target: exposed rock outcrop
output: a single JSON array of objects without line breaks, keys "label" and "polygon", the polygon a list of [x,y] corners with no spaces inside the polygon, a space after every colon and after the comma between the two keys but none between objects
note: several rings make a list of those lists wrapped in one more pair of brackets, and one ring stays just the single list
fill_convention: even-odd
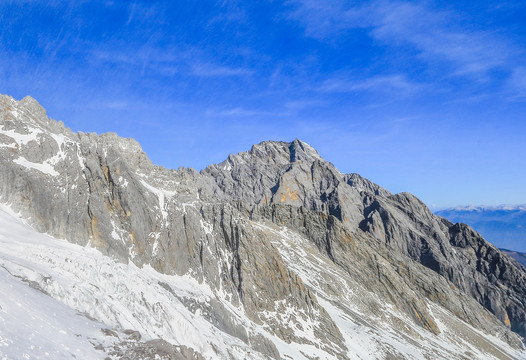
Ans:
[{"label": "exposed rock outcrop", "polygon": [[[386,324],[418,349],[427,340],[414,329],[413,325],[438,338],[448,332],[443,315],[501,339],[512,348],[522,349],[520,336],[526,336],[526,271],[464,224],[454,224],[433,214],[420,200],[408,193],[393,194],[357,174],[342,174],[307,144],[299,140],[291,142],[264,142],[199,172],[186,168],[168,170],[152,164],[135,140],[119,138],[116,134],[76,134],[50,118],[34,99],[26,98],[19,102],[7,96],[0,96],[0,200],[22,215],[39,231],[86,246],[91,246],[124,263],[132,262],[139,267],[149,265],[162,274],[188,275],[227,295],[232,306],[242,308],[247,317],[266,331],[266,336],[237,327],[229,311],[219,304],[204,306],[202,310],[217,327],[250,345],[255,351],[271,358],[280,358],[273,336],[286,343],[311,346],[337,358],[347,358],[350,349],[339,314],[344,313],[351,323],[371,321],[373,329]],[[316,273],[304,274],[304,265],[323,263]],[[498,358],[506,358],[487,340],[487,352]],[[384,346],[384,353],[404,358],[404,353]],[[465,336],[458,348],[477,342]],[[305,264],[297,261],[298,251],[304,251]],[[447,357],[447,350],[436,350],[435,357]],[[187,307],[201,306],[186,298]],[[286,248],[287,239],[300,239]]]}]

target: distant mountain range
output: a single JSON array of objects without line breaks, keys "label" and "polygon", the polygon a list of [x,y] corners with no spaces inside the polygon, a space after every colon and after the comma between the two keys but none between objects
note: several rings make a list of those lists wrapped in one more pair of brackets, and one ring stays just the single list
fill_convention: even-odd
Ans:
[{"label": "distant mountain range", "polygon": [[513,258],[526,267],[526,253],[519,252],[506,249],[500,249],[502,252]]},{"label": "distant mountain range", "polygon": [[460,222],[465,223],[471,226],[481,234],[489,241],[500,248],[511,249],[515,251],[526,252],[526,205],[521,205],[480,206],[462,206],[436,211],[434,213],[455,223]]}]

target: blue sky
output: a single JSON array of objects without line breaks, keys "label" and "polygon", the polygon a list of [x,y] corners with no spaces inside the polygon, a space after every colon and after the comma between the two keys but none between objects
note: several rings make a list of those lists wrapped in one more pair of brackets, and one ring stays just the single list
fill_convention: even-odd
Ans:
[{"label": "blue sky", "polygon": [[154,163],[173,168],[188,166],[200,169],[267,139],[291,141],[297,137],[309,143],[343,172],[357,172],[394,192],[410,191],[432,207],[468,204],[526,203],[526,2],[476,1],[467,2],[341,1],[292,0],[288,1],[76,1],[0,0],[0,92],[19,99],[28,94],[37,99],[53,118],[62,120],[75,131],[113,132],[138,139]]}]

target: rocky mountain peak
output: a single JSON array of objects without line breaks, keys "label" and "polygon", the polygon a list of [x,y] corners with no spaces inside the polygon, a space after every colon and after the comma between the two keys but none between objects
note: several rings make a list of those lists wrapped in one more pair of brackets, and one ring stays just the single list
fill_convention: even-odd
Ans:
[{"label": "rocky mountain peak", "polygon": [[[227,198],[253,204],[278,202],[299,205],[309,203],[312,196],[318,198],[320,194],[317,188],[334,188],[340,180],[341,175],[333,165],[323,159],[316,150],[306,143],[296,139],[292,142],[272,141],[266,141],[252,146],[251,150],[233,155],[229,155],[227,159],[221,163],[209,166],[201,172],[204,176],[209,176],[219,187]],[[319,177],[326,173],[331,173],[331,185]]]},{"label": "rocky mountain peak", "polygon": [[266,141],[253,145],[249,151],[239,153],[235,155],[231,154],[225,161],[219,165],[223,166],[234,165],[238,165],[242,163],[255,163],[259,165],[265,164],[270,165],[281,166],[300,161],[311,163],[317,160],[325,161],[314,148],[299,139],[296,139],[291,142],[275,141]]},{"label": "rocky mountain peak", "polygon": [[46,111],[37,100],[32,97],[28,95],[21,100],[20,101],[20,105],[29,108],[33,110],[35,114],[46,114]]},{"label": "rocky mountain peak", "polygon": [[9,95],[0,95],[0,107],[4,113],[4,120],[11,123],[11,128],[21,133],[27,132],[28,126],[34,126],[38,129],[46,130],[54,134],[63,134],[70,136],[74,134],[60,121],[57,121],[48,117],[46,111],[37,100],[29,96],[24,97],[21,101],[17,101]]},{"label": "rocky mountain peak", "polygon": [[308,144],[298,139],[293,140],[289,145],[290,157],[291,162],[303,161],[312,162],[318,160],[325,161],[319,154],[315,149]]},{"label": "rocky mountain peak", "polygon": [[[526,336],[526,270],[496,249],[470,228],[433,215],[422,202],[408,192],[395,195],[357,174],[342,174],[307,144],[299,140],[288,142],[265,141],[198,172],[191,169],[167,170],[152,165],[135,140],[121,138],[115,134],[72,133],[46,117],[35,101],[0,97],[0,201],[25,218],[38,231],[88,247],[93,247],[125,269],[150,280],[138,297],[135,285],[126,290],[127,283],[110,284],[109,275],[80,295],[77,291],[93,280],[81,271],[78,284],[69,285],[74,279],[67,274],[62,281],[56,271],[28,277],[40,288],[104,322],[111,313],[113,324],[135,324],[150,337],[161,337],[178,345],[187,341],[207,358],[239,358],[251,351],[255,359],[306,358],[357,359],[367,351],[365,358],[514,359],[524,354],[520,336]],[[84,257],[67,255],[65,259],[47,261],[40,247],[27,255],[21,250],[14,260],[8,246],[0,246],[0,260],[18,272],[19,265],[39,261],[38,269],[84,261]],[[130,291],[123,296],[109,297],[116,289]],[[104,311],[94,309],[93,290]],[[129,309],[131,318],[120,317],[122,309]],[[235,346],[236,352],[224,352]],[[184,285],[190,278],[192,286]]]}]

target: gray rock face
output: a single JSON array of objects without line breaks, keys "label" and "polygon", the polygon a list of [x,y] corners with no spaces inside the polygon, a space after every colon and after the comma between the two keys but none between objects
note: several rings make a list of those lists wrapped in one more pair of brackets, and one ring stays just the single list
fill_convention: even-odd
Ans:
[{"label": "gray rock face", "polygon": [[[300,344],[340,359],[349,358],[353,344],[348,340],[349,324],[369,326],[378,333],[385,325],[397,332],[397,336],[431,358],[463,358],[457,350],[451,351],[432,345],[432,339],[460,338],[457,349],[481,348],[495,358],[514,358],[493,342],[466,330],[453,336],[450,328],[473,328],[498,338],[512,349],[523,349],[519,335],[526,336],[526,271],[464,224],[455,224],[435,215],[417,198],[408,193],[394,194],[356,174],[342,174],[308,145],[298,140],[291,142],[264,142],[199,172],[186,168],[168,170],[152,164],[136,141],[109,134],[73,133],[62,124],[49,118],[36,101],[28,97],[18,102],[7,96],[0,96],[0,201],[21,214],[37,230],[85,246],[90,246],[124,263],[132,262],[139,267],[150,265],[160,273],[191,276],[218,292],[226,293],[232,306],[242,308],[248,319],[264,330],[257,332],[239,326],[230,310],[220,303],[201,304],[190,298],[181,299],[189,309],[199,309],[204,318],[222,331],[241,340],[262,356],[276,359],[283,356],[278,344]],[[380,341],[378,347],[384,357],[404,358],[409,355]],[[143,345],[145,350],[158,345],[171,351],[166,344]],[[168,284],[159,284],[170,292]],[[429,335],[421,335],[413,326]]]},{"label": "gray rock face", "polygon": [[462,206],[440,210],[434,213],[453,222],[460,222],[465,223],[471,226],[487,240],[498,247],[526,253],[526,205],[503,205],[499,206]]}]

